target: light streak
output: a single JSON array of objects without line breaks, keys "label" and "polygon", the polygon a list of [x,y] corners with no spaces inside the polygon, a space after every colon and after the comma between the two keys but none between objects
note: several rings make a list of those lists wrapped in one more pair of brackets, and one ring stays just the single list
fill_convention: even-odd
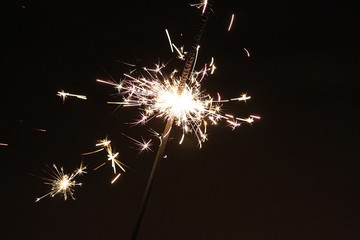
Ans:
[{"label": "light streak", "polygon": [[44,171],[49,174],[49,178],[42,178],[46,181],[43,183],[51,186],[51,190],[43,196],[36,198],[35,202],[39,202],[42,199],[48,196],[54,197],[54,196],[58,194],[63,195],[65,201],[66,199],[67,201],[68,195],[74,200],[75,200],[74,195],[74,188],[77,186],[81,186],[82,184],[83,183],[76,182],[74,179],[78,176],[80,176],[85,173],[86,166],[83,166],[81,162],[79,169],[78,167],[73,173],[69,174],[65,174],[62,166],[60,169],[54,164],[53,165],[53,169],[49,167],[50,171],[51,172]]},{"label": "light streak", "polygon": [[106,162],[103,163],[93,169],[95,171],[102,167],[102,166],[106,165]]},{"label": "light streak", "polygon": [[261,119],[261,117],[259,116],[254,115],[250,115],[251,118],[257,119]]},{"label": "light streak", "polygon": [[89,152],[83,153],[79,155],[83,156],[90,155],[104,150],[104,148],[100,148],[100,149]]},{"label": "light streak", "polygon": [[[192,70],[191,71],[191,76],[193,74],[197,60],[198,56],[199,48],[200,50],[200,46],[199,44],[196,48],[196,52],[194,61]],[[206,74],[206,70],[202,72],[204,73],[203,76]],[[206,69],[206,66],[205,67]]]},{"label": "light streak", "polygon": [[214,59],[215,58],[211,57],[211,61],[209,65],[210,66],[212,66],[214,63]]},{"label": "light streak", "polygon": [[57,96],[61,97],[64,103],[66,99],[68,97],[75,97],[79,99],[86,100],[87,98],[86,96],[82,95],[73,94],[65,92],[62,90],[57,92]]},{"label": "light streak", "polygon": [[0,146],[7,147],[9,145],[6,143],[0,143]]},{"label": "light streak", "polygon": [[37,131],[42,132],[47,132],[47,130],[45,129],[36,128],[33,130]]},{"label": "light streak", "polygon": [[202,9],[201,13],[204,14],[206,10],[206,8],[208,4],[208,0],[200,0],[200,3],[194,4],[190,4],[190,6],[193,6],[198,8],[198,9],[202,8]]},{"label": "light streak", "polygon": [[230,31],[233,24],[234,18],[234,14],[232,14],[229,26],[228,27],[228,31]]},{"label": "light streak", "polygon": [[111,182],[112,185],[121,175],[121,173],[117,174],[117,175]]},{"label": "light streak", "polygon": [[114,174],[118,173],[116,171],[116,166],[119,166],[125,173],[125,171],[120,164],[119,160],[117,158],[119,154],[119,152],[113,152],[111,148],[111,146],[110,146],[106,148],[108,155],[107,154],[108,159],[111,163],[112,169],[113,167]]},{"label": "light streak", "polygon": [[105,139],[99,140],[97,144],[94,146],[99,146],[108,147],[110,145],[111,141],[106,138]]},{"label": "light streak", "polygon": [[248,57],[250,57],[250,55],[249,51],[245,48],[243,48],[245,51]]},{"label": "light streak", "polygon": [[211,70],[210,74],[213,74],[216,69],[216,67],[214,63],[214,59],[215,58],[211,57],[211,61],[209,65],[210,68],[211,66]]},{"label": "light streak", "polygon": [[109,81],[105,81],[100,79],[96,79],[97,82],[110,85],[116,87],[116,88],[119,87],[119,84]]},{"label": "light streak", "polygon": [[252,96],[247,96],[247,94],[242,94],[240,97],[236,98],[229,99],[232,101],[238,100],[239,101],[245,101],[252,98],[250,97]]},{"label": "light streak", "polygon": [[165,29],[167,35],[171,50],[171,52],[174,52],[173,48],[173,44],[172,44],[170,36],[167,29]]},{"label": "light streak", "polygon": [[121,134],[133,141],[137,147],[137,149],[139,152],[139,154],[145,151],[152,151],[152,149],[150,148],[152,145],[151,141],[152,142],[151,138],[149,141],[144,140],[141,136],[142,141],[139,141],[123,133]]},{"label": "light streak", "polygon": [[185,60],[186,52],[185,53],[182,46],[179,50],[178,46],[177,48],[175,44],[172,44],[172,45],[178,54],[178,58],[182,60]]}]

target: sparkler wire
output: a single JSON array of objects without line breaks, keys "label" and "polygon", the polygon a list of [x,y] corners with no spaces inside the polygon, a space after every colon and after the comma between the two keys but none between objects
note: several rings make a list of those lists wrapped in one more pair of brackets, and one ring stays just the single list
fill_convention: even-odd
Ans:
[{"label": "sparkler wire", "polygon": [[153,165],[148,181],[147,185],[143,198],[140,211],[138,217],[137,221],[134,228],[133,234],[131,239],[136,240],[142,221],[149,199],[150,194],[153,187],[153,181],[158,169],[159,169],[164,152],[170,133],[174,120],[173,116],[172,118],[168,119],[164,130],[164,134],[166,134],[162,139],[162,144],[158,149]]},{"label": "sparkler wire", "polygon": [[[162,137],[162,143],[159,147],[156,155],[150,175],[148,180],[146,189],[143,198],[140,210],[133,232],[131,240],[136,240],[138,235],[139,231],[149,199],[150,194],[153,187],[154,178],[160,166],[163,156],[164,152],[172,127],[174,121],[174,117],[170,117],[167,121]],[[210,9],[213,1],[209,0],[205,13],[201,16],[200,26],[194,37],[193,43],[186,57],[186,61],[182,72],[181,79],[181,84],[179,90],[180,93],[185,86],[185,84],[191,74],[191,70],[195,59],[197,50],[210,13]]]}]

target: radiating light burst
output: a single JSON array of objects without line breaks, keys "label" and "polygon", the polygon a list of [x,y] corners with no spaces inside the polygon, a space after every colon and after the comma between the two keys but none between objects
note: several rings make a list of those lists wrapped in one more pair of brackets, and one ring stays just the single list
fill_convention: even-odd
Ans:
[{"label": "radiating light burst", "polygon": [[140,111],[140,118],[134,121],[133,124],[145,124],[153,118],[160,118],[167,120],[173,117],[176,125],[182,128],[183,133],[180,140],[181,144],[186,133],[194,133],[198,141],[200,148],[207,137],[207,128],[208,124],[217,125],[219,121],[224,120],[233,128],[240,126],[242,122],[252,123],[256,118],[252,116],[245,118],[236,117],[229,114],[225,114],[221,108],[223,103],[234,101],[245,101],[252,98],[246,94],[243,94],[239,97],[222,100],[219,93],[216,99],[212,97],[203,90],[201,84],[203,80],[208,73],[213,73],[215,69],[214,60],[212,57],[210,65],[205,64],[204,68],[199,71],[192,70],[188,82],[184,83],[175,70],[168,76],[163,74],[164,64],[155,64],[155,68],[152,69],[144,67],[143,72],[136,77],[133,70],[130,74],[124,74],[124,79],[119,83],[97,79],[98,82],[113,85],[122,97],[122,101],[108,103],[121,105],[125,107],[139,107]]},{"label": "radiating light burst", "polygon": [[70,174],[68,174],[64,173],[64,171],[63,166],[59,169],[54,163],[51,169],[49,166],[50,171],[51,172],[43,170],[50,175],[49,176],[48,178],[42,178],[46,181],[43,183],[51,186],[51,190],[43,196],[36,198],[35,202],[37,202],[46,197],[49,196],[53,197],[58,194],[63,195],[64,199],[64,200],[68,200],[68,196],[75,200],[74,195],[74,189],[76,186],[80,186],[83,184],[79,182],[74,181],[77,176],[81,176],[82,174],[86,173],[86,166],[85,166],[81,163],[79,168]]}]

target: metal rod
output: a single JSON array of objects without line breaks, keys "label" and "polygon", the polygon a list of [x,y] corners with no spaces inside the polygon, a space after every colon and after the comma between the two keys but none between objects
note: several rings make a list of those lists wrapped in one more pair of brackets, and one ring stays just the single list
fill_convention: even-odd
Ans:
[{"label": "metal rod", "polygon": [[150,174],[145,192],[143,198],[140,211],[138,217],[136,224],[134,228],[131,240],[136,240],[138,235],[139,231],[148,201],[152,188],[154,180],[155,175],[160,165],[161,161],[163,158],[163,154],[169,137],[173,122],[173,118],[169,118],[171,119],[168,119],[162,136],[162,143],[157,152],[157,154]]},{"label": "metal rod", "polygon": [[[159,147],[156,156],[148,181],[147,185],[142,202],[139,214],[133,231],[131,240],[136,240],[139,233],[139,231],[143,218],[149,199],[150,194],[153,187],[154,178],[160,166],[164,151],[166,147],[167,143],[174,120],[171,116],[167,121],[162,137],[162,143]],[[193,43],[189,52],[186,58],[186,61],[182,72],[181,79],[182,87],[181,85],[179,91],[181,91],[184,86],[190,75],[190,71],[194,63],[194,59],[196,54],[197,48],[199,44],[207,21],[209,16],[212,1],[210,0],[208,4],[207,8],[201,19],[200,26],[197,33],[195,34]]]}]

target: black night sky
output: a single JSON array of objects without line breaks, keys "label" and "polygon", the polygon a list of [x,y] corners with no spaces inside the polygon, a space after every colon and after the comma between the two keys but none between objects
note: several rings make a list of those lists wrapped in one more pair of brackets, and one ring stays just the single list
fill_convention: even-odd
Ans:
[{"label": "black night sky", "polygon": [[[167,157],[163,161],[156,179],[138,239],[174,240],[187,239],[261,240],[360,239],[360,214],[358,205],[360,200],[359,125],[359,57],[358,18],[354,7],[337,0],[297,1],[256,1],[216,0],[202,39],[198,64],[199,68],[213,56],[218,70],[204,81],[203,87],[214,96],[219,91],[224,98],[236,97],[245,92],[253,98],[246,103],[231,103],[222,107],[228,112],[242,117],[253,113],[263,118],[252,125],[245,124],[233,131],[223,123],[208,129],[209,139],[200,150],[193,136],[187,135],[182,145],[177,145],[181,135],[179,129],[174,130],[166,150]],[[111,95],[115,89],[95,82],[97,78],[119,80],[130,68],[120,62],[127,62],[149,67],[158,62],[167,62],[181,70],[184,64],[171,54],[165,30],[169,30],[173,43],[189,48],[200,19],[200,10],[188,5],[199,1],[154,1],[146,0],[124,1],[13,1],[1,3],[1,84],[0,105],[1,109],[0,142],[9,146],[0,146],[2,204],[1,209],[2,239],[130,239],[156,151],[138,155],[130,141],[120,133],[124,133],[136,138],[150,138],[149,127],[161,132],[165,124],[157,118],[147,126],[131,127],[127,123],[138,117],[138,109],[118,108],[105,102],[120,99]],[[108,165],[96,171],[91,170],[107,159],[103,152],[83,158],[83,162],[88,165],[88,173],[79,179],[84,185],[75,189],[75,201],[57,196],[34,203],[35,199],[49,191],[49,186],[43,184],[41,177],[47,175],[41,170],[54,163],[69,172],[80,165],[82,153],[94,150],[96,141],[108,136],[120,154],[120,159],[131,168],[111,186],[112,170]],[[56,94],[61,89],[73,93],[86,95],[88,100],[69,98],[64,104]],[[233,12],[236,16],[231,31],[226,31]],[[244,48],[249,50],[251,57],[247,57]]]}]

